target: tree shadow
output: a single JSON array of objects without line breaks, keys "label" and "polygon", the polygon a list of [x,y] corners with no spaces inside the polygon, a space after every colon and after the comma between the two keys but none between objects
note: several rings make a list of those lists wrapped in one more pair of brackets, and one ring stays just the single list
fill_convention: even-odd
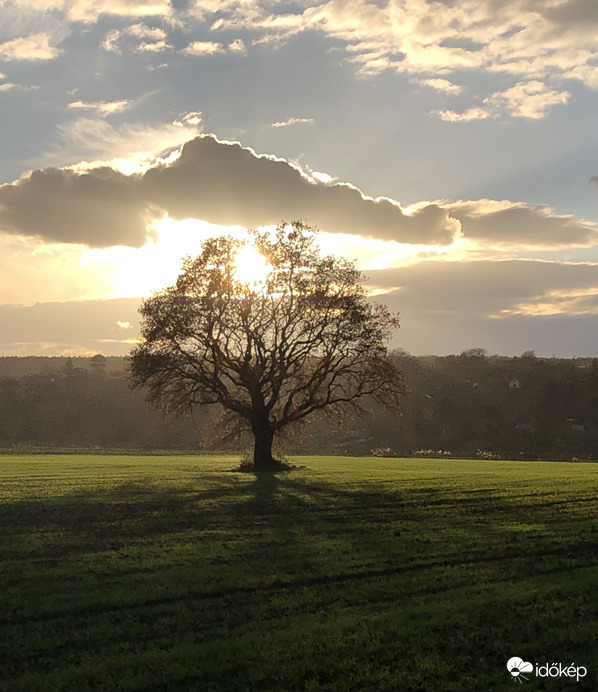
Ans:
[{"label": "tree shadow", "polygon": [[[419,604],[458,613],[471,607],[463,596],[480,598],[472,588],[496,593],[496,610],[486,606],[486,617],[495,617],[505,599],[518,598],[514,585],[539,577],[545,579],[592,566],[595,547],[584,532],[555,534],[555,510],[562,499],[541,496],[535,506],[530,498],[489,488],[458,491],[431,484],[408,488],[377,482],[348,485],[290,472],[202,475],[185,482],[136,481],[40,499],[0,504],[0,540],[5,578],[4,606],[0,621],[12,634],[6,647],[14,677],[67,665],[97,649],[109,657],[137,642],[141,650],[169,651],[174,645],[199,647],[215,641],[226,654],[206,647],[204,657],[173,674],[171,690],[188,682],[188,689],[206,689],[213,657],[221,656],[223,669],[214,675],[214,689],[286,689],[233,681],[235,665],[247,676],[253,667],[252,650],[269,676],[275,673],[257,641],[280,629],[291,642],[293,627],[318,627],[323,618],[346,623],[354,616],[365,629],[388,609],[398,614]],[[338,637],[336,655],[366,664],[370,657],[388,658],[390,639],[367,653]],[[427,626],[418,622],[411,637],[423,647],[441,646],[446,636],[443,623]],[[479,654],[475,646],[495,647],[491,635],[464,639],[459,631],[463,661],[471,666]],[[326,645],[308,641],[295,651],[311,651],[322,671],[328,665],[321,655]],[[518,534],[514,543],[512,524],[525,521],[539,526],[537,531]],[[399,636],[397,624],[380,624],[387,636]],[[535,610],[528,610],[528,619],[532,624]]]}]

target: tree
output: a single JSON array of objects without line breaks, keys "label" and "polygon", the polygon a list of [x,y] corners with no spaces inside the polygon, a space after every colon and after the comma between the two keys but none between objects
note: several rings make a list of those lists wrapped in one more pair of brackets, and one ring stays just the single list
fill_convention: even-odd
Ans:
[{"label": "tree", "polygon": [[[254,434],[253,464],[256,470],[275,468],[279,464],[272,456],[273,439],[282,429],[320,410],[331,412],[347,406],[359,408],[359,400],[371,398],[392,407],[398,406],[405,390],[401,372],[387,355],[385,344],[399,321],[385,306],[368,302],[361,282],[363,277],[351,262],[318,253],[315,230],[299,221],[278,226],[273,232],[252,231],[247,242],[228,237],[208,238],[197,258],[186,258],[176,284],[146,299],[140,308],[142,342],[130,353],[129,364],[133,386],[147,386],[149,400],[175,412],[205,404],[218,404]],[[239,264],[240,256],[264,268],[262,275],[245,280]]]}]

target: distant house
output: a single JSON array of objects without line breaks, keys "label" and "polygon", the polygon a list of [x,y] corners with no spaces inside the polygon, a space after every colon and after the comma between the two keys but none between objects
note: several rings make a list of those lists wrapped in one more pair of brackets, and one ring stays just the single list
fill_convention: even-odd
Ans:
[{"label": "distant house", "polygon": [[97,354],[91,358],[91,370],[93,374],[104,375],[106,370],[107,360],[102,354]]},{"label": "distant house", "polygon": [[520,389],[521,387],[521,385],[518,379],[514,378],[510,380],[509,384],[509,388],[514,389]]}]

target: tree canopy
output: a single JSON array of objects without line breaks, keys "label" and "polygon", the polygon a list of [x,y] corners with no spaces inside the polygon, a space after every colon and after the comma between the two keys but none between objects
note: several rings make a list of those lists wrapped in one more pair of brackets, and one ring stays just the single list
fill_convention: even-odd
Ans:
[{"label": "tree canopy", "polygon": [[[274,437],[279,431],[319,410],[333,411],[348,406],[358,407],[361,399],[370,398],[396,408],[405,392],[402,374],[387,354],[386,343],[398,325],[398,317],[389,312],[386,306],[368,301],[362,282],[363,276],[350,261],[320,254],[316,242],[316,230],[298,221],[280,225],[273,231],[253,231],[245,242],[229,236],[207,239],[198,257],[184,259],[183,270],[175,284],[144,301],[140,309],[142,342],[130,353],[129,365],[134,386],[147,386],[149,400],[175,412],[199,405],[219,404],[250,429],[254,437],[253,463],[256,470],[271,468],[277,464],[271,453]],[[246,251],[255,252],[250,273],[239,266],[239,257],[252,258]]]}]

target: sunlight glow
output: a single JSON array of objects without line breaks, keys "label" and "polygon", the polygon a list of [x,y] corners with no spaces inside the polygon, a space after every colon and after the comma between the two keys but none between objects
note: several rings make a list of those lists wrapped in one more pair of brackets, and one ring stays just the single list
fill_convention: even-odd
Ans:
[{"label": "sunlight glow", "polygon": [[117,298],[147,297],[154,292],[174,284],[181,271],[182,260],[186,255],[195,256],[200,253],[202,243],[206,238],[225,234],[244,239],[248,236],[242,227],[226,227],[218,226],[194,219],[187,219],[178,221],[165,217],[154,222],[151,227],[153,238],[140,248],[117,246],[106,248],[85,250],[81,264],[105,277],[105,281],[112,289],[103,298]]},{"label": "sunlight glow", "polygon": [[269,271],[270,266],[266,260],[257,250],[252,244],[245,244],[239,251],[236,256],[235,265],[235,277],[239,282],[248,286],[253,289],[257,288],[264,280]]},{"label": "sunlight glow", "polygon": [[401,243],[390,240],[383,240],[347,234],[319,232],[318,244],[323,254],[332,254],[356,261],[359,270],[365,272],[372,270],[386,269],[409,265],[427,259],[443,259],[450,260],[463,259],[476,248],[474,244],[458,234],[451,245],[430,245]]},{"label": "sunlight glow", "polygon": [[[183,256],[198,256],[203,241],[211,236],[228,235],[248,243],[237,253],[235,279],[255,291],[268,273],[269,265],[251,242],[246,230],[239,226],[228,227],[216,225],[194,219],[176,221],[166,216],[153,222],[149,230],[153,239],[140,248],[117,246],[99,249],[84,249],[80,265],[102,286],[99,298],[122,298],[147,297],[154,292],[174,284],[181,270]],[[451,246],[412,245],[345,234],[320,232],[318,242],[322,253],[345,257],[350,260],[357,259],[357,265],[361,272],[409,265],[430,258],[450,261],[467,257],[473,249],[470,242],[458,236]],[[372,296],[380,292],[379,287],[372,286],[368,291]]]}]

